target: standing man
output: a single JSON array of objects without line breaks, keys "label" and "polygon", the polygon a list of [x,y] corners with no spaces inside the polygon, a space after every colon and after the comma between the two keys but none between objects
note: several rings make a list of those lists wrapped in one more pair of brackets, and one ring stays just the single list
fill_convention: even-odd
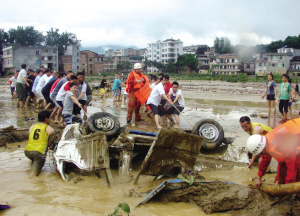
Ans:
[{"label": "standing man", "polygon": [[[247,116],[242,116],[239,121],[241,126],[243,130],[251,136],[255,134],[259,135],[264,136],[269,132],[273,130],[272,128],[263,124],[257,123],[251,123],[251,121],[249,117]],[[256,160],[260,159],[254,155],[252,155],[252,159],[248,166],[250,169],[252,165]]]},{"label": "standing man", "polygon": [[160,124],[159,123],[159,116],[163,117],[166,113],[164,108],[161,104],[161,102],[162,98],[163,98],[171,104],[173,104],[171,100],[167,97],[164,90],[164,86],[166,85],[166,81],[163,76],[160,78],[161,82],[157,85],[155,86],[151,93],[149,99],[148,97],[147,103],[153,112],[156,125],[156,129],[160,129],[162,128]]},{"label": "standing man", "polygon": [[146,76],[141,73],[141,69],[142,67],[140,63],[136,63],[134,66],[134,71],[130,72],[128,76],[126,90],[127,93],[128,91],[128,112],[126,120],[127,120],[127,123],[131,123],[133,111],[135,112],[135,118],[136,122],[141,120],[140,110],[141,104],[138,100],[135,95],[135,92],[139,90],[146,84]]},{"label": "standing man", "polygon": [[22,64],[21,66],[22,68],[18,75],[17,80],[16,86],[18,98],[19,102],[18,107],[23,108],[24,108],[24,94],[25,88],[24,90],[25,84],[29,87],[30,86],[26,79],[27,74],[26,69],[26,64]]},{"label": "standing man", "polygon": [[292,99],[291,86],[289,82],[288,83],[289,77],[287,74],[283,74],[282,77],[282,81],[284,81],[280,84],[279,91],[279,100],[278,98],[279,106],[279,110],[282,115],[283,118],[282,119],[279,123],[283,123],[287,121],[288,105],[290,101],[292,104]]},{"label": "standing man", "polygon": [[29,102],[30,98],[34,99],[34,94],[32,93],[32,89],[34,81],[37,75],[37,73],[32,70],[30,70],[29,75],[26,80],[27,80],[30,85],[29,87],[27,86],[25,86],[25,107],[27,107]]},{"label": "standing man", "polygon": [[265,136],[257,135],[253,135],[247,139],[247,147],[248,151],[254,155],[258,155],[269,156],[266,158],[262,157],[259,166],[258,179],[256,183],[256,188],[260,188],[262,176],[265,174],[267,168],[270,163],[272,158],[276,159],[278,162],[278,172],[275,181],[275,183],[278,179],[278,184],[287,184],[296,182],[300,182],[300,145],[299,141],[300,129],[300,119],[293,119],[281,125],[270,132]]}]

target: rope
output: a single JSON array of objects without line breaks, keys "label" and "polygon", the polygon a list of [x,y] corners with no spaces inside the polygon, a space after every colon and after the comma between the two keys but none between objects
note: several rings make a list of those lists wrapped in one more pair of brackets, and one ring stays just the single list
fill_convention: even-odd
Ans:
[{"label": "rope", "polygon": [[193,129],[193,126],[185,117],[177,108],[174,104],[172,104],[175,109],[180,113],[191,126]]}]

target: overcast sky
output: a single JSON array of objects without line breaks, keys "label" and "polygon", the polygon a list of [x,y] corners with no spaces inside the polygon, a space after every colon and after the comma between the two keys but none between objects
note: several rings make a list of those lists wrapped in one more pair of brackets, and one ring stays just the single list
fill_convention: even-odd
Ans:
[{"label": "overcast sky", "polygon": [[108,0],[104,1],[98,0],[81,1],[59,0],[44,1],[38,0],[12,0],[12,1],[1,1],[0,28],[6,29],[15,28],[19,25],[28,26],[33,26],[44,33],[52,27],[59,28],[61,32],[66,30],[76,34],[81,41],[82,46],[122,45],[127,46],[134,45],[140,48],[146,47],[148,43],[169,38],[181,39],[184,45],[206,44],[213,47],[214,38],[223,36],[228,37],[233,44],[253,45],[270,42],[274,40],[284,39],[289,35],[295,36],[300,34],[299,14],[300,6],[300,0],[193,0],[124,0]]}]

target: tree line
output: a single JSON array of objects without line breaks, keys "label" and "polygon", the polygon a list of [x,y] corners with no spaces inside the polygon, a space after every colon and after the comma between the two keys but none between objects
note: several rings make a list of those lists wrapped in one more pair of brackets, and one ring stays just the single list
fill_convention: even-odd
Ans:
[{"label": "tree line", "polygon": [[2,54],[3,45],[8,44],[18,44],[22,46],[37,46],[41,45],[52,46],[56,46],[58,49],[58,54],[63,56],[65,48],[69,45],[75,45],[81,42],[80,41],[75,34],[67,31],[60,33],[58,28],[54,29],[52,28],[46,32],[46,35],[43,35],[43,32],[37,30],[32,26],[18,26],[16,29],[12,28],[7,31],[0,29],[0,54]]}]

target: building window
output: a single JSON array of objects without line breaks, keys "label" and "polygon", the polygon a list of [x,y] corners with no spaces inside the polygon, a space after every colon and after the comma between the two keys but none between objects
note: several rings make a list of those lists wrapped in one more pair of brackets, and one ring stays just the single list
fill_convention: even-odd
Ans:
[{"label": "building window", "polygon": [[77,46],[77,49],[79,49],[79,46]]},{"label": "building window", "polygon": [[58,66],[56,65],[58,64],[54,64],[54,67]]},{"label": "building window", "polygon": [[264,63],[264,66],[266,66],[266,63]]},{"label": "building window", "polygon": [[262,63],[259,63],[259,67],[263,66],[262,65]]},{"label": "building window", "polygon": [[279,56],[279,59],[282,60],[283,60],[283,56]]},{"label": "building window", "polygon": [[159,49],[159,44],[157,44],[157,49]]},{"label": "building window", "polygon": [[36,55],[39,55],[39,51],[36,51]]},{"label": "building window", "polygon": [[90,58],[89,61],[92,61],[92,58]]},{"label": "building window", "polygon": [[45,53],[48,53],[48,50],[45,50]]},{"label": "building window", "polygon": [[272,56],[272,60],[276,60],[276,56]]},{"label": "building window", "polygon": [[164,54],[162,54],[162,57],[164,57]]},{"label": "building window", "polygon": [[79,52],[77,52],[77,56],[79,56]]},{"label": "building window", "polygon": [[250,68],[250,64],[247,64],[247,68]]},{"label": "building window", "polygon": [[79,66],[77,66],[77,69],[79,69]]},{"label": "building window", "polygon": [[[77,62],[79,62],[79,59],[77,59]],[[99,61],[99,60],[98,59],[98,61]]]},{"label": "building window", "polygon": [[157,54],[159,54],[159,51],[157,51]]},{"label": "building window", "polygon": [[38,60],[36,60],[36,65],[39,65],[40,63],[40,61]]},{"label": "building window", "polygon": [[53,53],[56,53],[58,51],[55,49],[53,49]]},{"label": "building window", "polygon": [[92,72],[94,71],[90,70],[90,74],[94,73]]},{"label": "building window", "polygon": [[90,64],[89,67],[92,68],[92,64]]}]

